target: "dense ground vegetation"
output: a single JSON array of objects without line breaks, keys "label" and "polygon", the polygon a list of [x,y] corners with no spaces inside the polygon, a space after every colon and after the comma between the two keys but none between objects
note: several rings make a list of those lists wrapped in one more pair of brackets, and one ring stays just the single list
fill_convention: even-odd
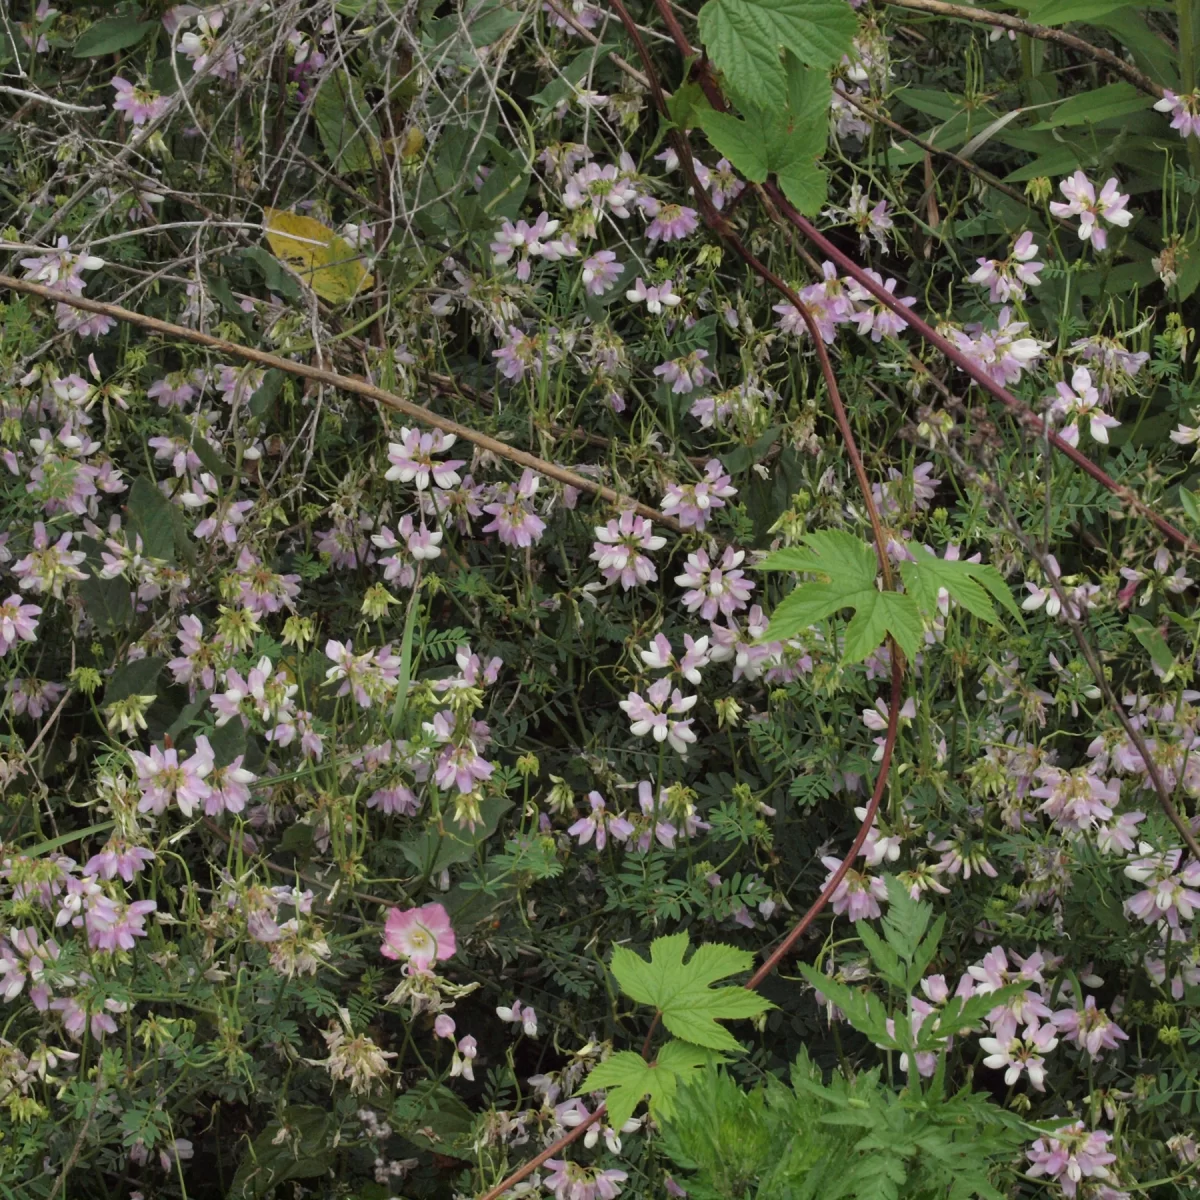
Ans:
[{"label": "dense ground vegetation", "polygon": [[1197,573],[1199,566],[1200,4],[1046,0],[983,10],[924,0],[638,0],[277,0],[209,5],[15,0],[0,18],[0,1197],[42,1198],[462,1197],[655,1198],[1187,1197],[1200,1185],[1200,795]]}]

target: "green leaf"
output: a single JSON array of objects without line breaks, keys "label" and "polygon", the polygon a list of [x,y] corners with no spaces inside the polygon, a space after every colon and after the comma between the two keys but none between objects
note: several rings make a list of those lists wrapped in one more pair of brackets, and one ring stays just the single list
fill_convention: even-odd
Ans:
[{"label": "green leaf", "polygon": [[123,578],[103,579],[94,574],[78,582],[77,587],[85,608],[101,633],[110,634],[125,630],[132,621],[134,615],[129,582]]},{"label": "green leaf", "polygon": [[731,91],[740,99],[763,110],[782,107],[787,101],[787,81],[780,55],[783,48],[791,51],[806,65],[826,69],[836,65],[849,50],[859,22],[845,0],[708,0],[698,14],[700,35],[710,58],[725,76]]},{"label": "green leaf", "polygon": [[472,1135],[474,1115],[464,1102],[447,1087],[434,1080],[423,1080],[397,1097],[391,1112],[392,1123],[397,1132],[423,1149],[463,1159],[475,1160]]},{"label": "green leaf", "polygon": [[1022,621],[1021,612],[1001,574],[991,565],[939,558],[917,543],[909,543],[906,547],[914,559],[900,563],[900,570],[906,589],[923,612],[931,616],[937,612],[938,589],[945,589],[949,596],[973,615],[991,624],[999,624],[999,619],[989,595],[999,601],[1018,621]]},{"label": "green leaf", "polygon": [[165,663],[164,658],[148,657],[129,662],[118,668],[109,679],[104,694],[105,705],[132,695],[145,695],[156,694],[158,677]]},{"label": "green leaf", "polygon": [[336,170],[350,173],[368,171],[378,155],[379,128],[359,81],[337,73],[321,85],[313,100],[312,109],[324,151]]},{"label": "green leaf", "polygon": [[614,948],[611,969],[623,992],[634,1000],[651,1006],[661,1013],[663,1026],[677,1037],[709,1049],[739,1051],[741,1046],[728,1030],[717,1024],[717,1020],[754,1017],[772,1007],[771,1003],[756,993],[739,987],[711,988],[712,982],[749,970],[754,958],[750,953],[718,942],[700,945],[687,963],[683,960],[690,943],[686,932],[656,939],[652,943],[650,961],[623,947]]},{"label": "green leaf", "polygon": [[727,113],[721,113],[708,107],[694,110],[695,123],[702,129],[717,152],[729,160],[733,167],[752,182],[764,182],[768,173],[767,148],[760,128]]},{"label": "green leaf", "polygon": [[1155,666],[1165,673],[1176,667],[1175,658],[1158,627],[1136,614],[1129,617],[1128,627],[1138,641],[1149,654]]},{"label": "green leaf", "polygon": [[814,989],[818,991],[841,1010],[854,1028],[885,1048],[897,1048],[897,1041],[887,1030],[887,1012],[879,999],[869,993],[851,987],[822,973],[810,964],[799,963],[798,968]]},{"label": "green leaf", "polygon": [[331,1123],[336,1123],[333,1112],[321,1107],[293,1105],[283,1108],[282,1119],[269,1123],[263,1132],[249,1144],[229,1191],[230,1200],[248,1200],[269,1195],[280,1183],[294,1179],[316,1178],[325,1175],[331,1164],[333,1155]]},{"label": "green leaf", "polygon": [[1126,82],[1117,82],[1086,92],[1075,94],[1056,107],[1052,115],[1046,120],[1030,127],[1030,132],[1098,123],[1103,120],[1146,110],[1153,105],[1153,97],[1147,95]]},{"label": "green leaf", "polygon": [[990,993],[975,995],[966,1000],[952,995],[940,1013],[933,1019],[922,1025],[915,1048],[922,1050],[936,1050],[944,1039],[974,1028],[995,1008],[1004,1006],[1021,995],[1028,987],[1027,981],[1007,985]]},{"label": "green leaf", "polygon": [[769,169],[775,173],[781,188],[793,204],[806,214],[814,215],[825,201],[827,177],[819,162],[828,140],[828,114],[831,96],[831,82],[827,72],[803,67],[790,54],[786,59],[787,105],[783,112],[763,113],[761,118],[766,138]]},{"label": "green leaf", "polygon": [[123,15],[102,19],[90,25],[77,39],[72,51],[73,56],[77,58],[104,56],[135,45],[158,27],[156,22],[143,22],[137,15]]},{"label": "green leaf", "polygon": [[675,1039],[665,1044],[660,1050],[655,1063],[648,1063],[640,1054],[630,1051],[617,1052],[594,1068],[576,1094],[581,1094],[601,1088],[606,1088],[607,1123],[617,1131],[630,1118],[643,1098],[649,1095],[649,1109],[656,1120],[673,1116],[675,1096],[682,1076],[706,1065],[711,1056],[700,1047]]},{"label": "green leaf", "polygon": [[763,640],[784,640],[847,607],[856,610],[845,632],[844,653],[847,663],[864,661],[890,634],[908,657],[912,658],[920,647],[923,630],[917,607],[911,596],[894,592],[881,592],[876,586],[876,556],[872,549],[851,534],[837,530],[816,532],[803,538],[803,546],[776,551],[760,564],[758,569],[795,571],[825,576],[827,582],[801,582],[776,608]]},{"label": "green leaf", "polygon": [[580,85],[611,52],[618,48],[615,44],[603,44],[583,50],[544,88],[529,99],[543,108],[553,108],[572,97]]},{"label": "green leaf", "polygon": [[439,821],[432,823],[422,833],[401,843],[400,849],[406,859],[418,870],[432,876],[452,865],[467,861],[475,856],[479,847],[496,829],[503,814],[512,806],[512,802],[502,797],[492,796],[483,800],[480,806],[481,822],[473,830],[459,827],[450,820],[443,829]]},{"label": "green leaf", "polygon": [[1189,519],[1194,522],[1200,523],[1200,501],[1198,501],[1197,493],[1189,490],[1181,486],[1179,491],[1180,503]]},{"label": "green leaf", "polygon": [[173,506],[149,478],[140,477],[135,480],[130,489],[127,505],[130,531],[142,538],[142,552],[145,556],[159,559],[171,564],[175,563],[175,536],[172,518]]},{"label": "green leaf", "polygon": [[[1028,0],[1028,18],[1037,24],[1053,27],[1076,22],[1089,22],[1097,18],[1105,18],[1118,11],[1129,6],[1129,0]],[[1168,7],[1151,3],[1137,6],[1143,8]]]},{"label": "green leaf", "polygon": [[284,269],[278,260],[262,247],[256,245],[243,248],[240,253],[258,268],[268,289],[285,299],[299,303],[303,294],[300,285],[294,276]]}]

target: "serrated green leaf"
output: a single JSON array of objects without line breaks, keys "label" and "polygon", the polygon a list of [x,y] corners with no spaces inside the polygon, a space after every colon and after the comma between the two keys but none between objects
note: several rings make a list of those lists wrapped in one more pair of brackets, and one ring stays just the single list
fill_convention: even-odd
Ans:
[{"label": "serrated green leaf", "polygon": [[812,67],[831,68],[849,51],[857,26],[857,18],[845,0],[708,0],[698,14],[700,35],[708,55],[725,76],[731,91],[740,99],[761,109],[779,108],[787,102],[787,81],[780,55],[787,48],[802,62]]},{"label": "serrated green leaf", "polygon": [[900,571],[907,592],[925,614],[931,616],[937,612],[938,590],[944,588],[951,598],[973,615],[991,624],[999,624],[999,619],[991,598],[1000,602],[1018,621],[1022,621],[1021,612],[1000,572],[988,564],[939,558],[917,543],[909,543],[906,547],[914,559],[900,563]]},{"label": "serrated green leaf", "polygon": [[693,111],[694,122],[702,129],[717,152],[727,159],[737,171],[753,182],[761,182],[766,179],[768,172],[767,148],[760,128],[727,113],[721,113],[711,108],[698,108]]},{"label": "serrated green leaf", "polygon": [[674,1115],[676,1094],[679,1086],[691,1072],[706,1065],[713,1057],[708,1051],[676,1038],[660,1048],[655,1063],[649,1063],[639,1054],[629,1051],[615,1053],[592,1070],[576,1095],[605,1087],[608,1124],[618,1130],[632,1115],[643,1098],[648,1096],[650,1112],[658,1120]]},{"label": "serrated green leaf", "polygon": [[763,640],[784,640],[848,607],[855,613],[845,631],[844,656],[849,664],[864,660],[890,636],[910,659],[920,647],[923,629],[915,602],[909,595],[880,591],[876,585],[876,555],[859,539],[841,530],[815,532],[803,538],[803,545],[774,552],[760,565],[760,569],[797,571],[825,576],[829,582],[807,582],[799,584],[775,609]]},{"label": "serrated green leaf", "polygon": [[773,1005],[756,993],[737,987],[711,988],[715,981],[749,970],[753,960],[751,953],[720,943],[702,944],[685,964],[684,956],[689,946],[688,934],[681,933],[653,940],[649,962],[623,946],[614,948],[611,969],[625,995],[660,1012],[663,1026],[678,1038],[715,1050],[741,1050],[741,1046],[728,1030],[717,1024],[717,1020],[755,1017]]}]

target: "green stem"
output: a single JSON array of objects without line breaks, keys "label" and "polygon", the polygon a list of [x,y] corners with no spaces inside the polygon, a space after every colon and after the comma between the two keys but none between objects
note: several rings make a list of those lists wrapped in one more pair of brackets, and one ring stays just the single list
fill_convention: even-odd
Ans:
[{"label": "green stem", "polygon": [[[1179,56],[1181,80],[1181,94],[1186,96],[1193,92],[1196,86],[1195,52],[1196,48],[1196,27],[1195,14],[1197,0],[1176,0],[1176,7],[1179,31]],[[1200,175],[1200,144],[1194,139],[1187,139],[1190,164],[1194,175]]]}]

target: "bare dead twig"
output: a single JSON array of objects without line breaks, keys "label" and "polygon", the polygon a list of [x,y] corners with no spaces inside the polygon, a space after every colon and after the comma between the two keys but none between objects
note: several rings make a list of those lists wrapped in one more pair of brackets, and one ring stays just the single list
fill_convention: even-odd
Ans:
[{"label": "bare dead twig", "polygon": [[507,460],[623,508],[631,508],[639,514],[677,532],[682,531],[677,520],[648,505],[633,501],[610,488],[544,459],[514,447],[388,392],[360,378],[294,361],[113,305],[0,274],[0,287],[96,313],[172,338],[205,346],[223,355],[238,358],[368,398],[411,419],[451,434]]}]

